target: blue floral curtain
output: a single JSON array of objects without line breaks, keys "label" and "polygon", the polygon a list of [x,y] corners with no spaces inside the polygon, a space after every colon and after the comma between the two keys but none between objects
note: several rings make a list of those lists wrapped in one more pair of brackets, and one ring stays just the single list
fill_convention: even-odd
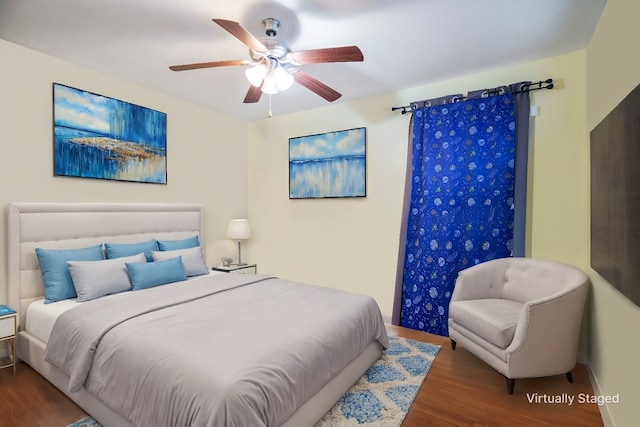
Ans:
[{"label": "blue floral curtain", "polygon": [[[503,90],[501,94],[487,96],[486,90],[473,99],[470,93],[465,101],[461,95],[438,99],[439,106],[427,101],[413,111],[411,130],[412,150],[411,154],[410,199],[406,211],[406,241],[404,249],[401,296],[396,303],[399,309],[399,325],[447,336],[448,306],[458,271],[487,260],[512,255],[514,238],[514,199],[516,148],[516,121],[518,115],[511,90]],[[529,101],[527,93],[526,99],[527,109]],[[526,116],[528,130],[528,109]]]}]

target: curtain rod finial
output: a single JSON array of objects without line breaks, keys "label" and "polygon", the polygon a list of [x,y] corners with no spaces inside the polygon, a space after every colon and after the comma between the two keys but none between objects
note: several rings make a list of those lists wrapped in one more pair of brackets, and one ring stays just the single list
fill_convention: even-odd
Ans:
[{"label": "curtain rod finial", "polygon": [[391,110],[393,112],[397,110],[402,110],[401,113],[402,115],[409,113],[413,110],[411,106],[402,106],[400,107],[392,107]]}]

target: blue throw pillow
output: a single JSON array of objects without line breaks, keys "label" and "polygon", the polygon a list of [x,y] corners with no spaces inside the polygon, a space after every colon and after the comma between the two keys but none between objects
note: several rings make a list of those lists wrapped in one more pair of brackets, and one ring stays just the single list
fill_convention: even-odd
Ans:
[{"label": "blue throw pillow", "polygon": [[189,238],[181,240],[158,240],[158,246],[160,251],[176,250],[189,248],[196,247],[200,246],[198,237],[199,236],[195,235]]},{"label": "blue throw pillow", "polygon": [[68,267],[67,261],[92,261],[103,260],[102,245],[98,245],[90,247],[77,249],[68,249],[60,250],[37,248],[35,249],[44,284],[45,304],[67,299],[74,298],[77,296]]},{"label": "blue throw pillow", "polygon": [[118,258],[132,256],[144,252],[146,258],[148,262],[152,261],[151,251],[159,251],[158,242],[154,239],[143,242],[127,244],[125,243],[105,243],[105,252],[108,259]]},{"label": "blue throw pillow", "polygon": [[125,263],[132,285],[132,290],[139,290],[178,281],[183,281],[187,279],[185,273],[181,257],[176,257],[168,260],[151,262],[152,263]]}]

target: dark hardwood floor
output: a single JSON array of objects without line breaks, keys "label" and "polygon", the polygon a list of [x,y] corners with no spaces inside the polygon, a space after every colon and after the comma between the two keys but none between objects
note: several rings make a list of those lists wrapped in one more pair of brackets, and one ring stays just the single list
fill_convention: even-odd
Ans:
[{"label": "dark hardwood floor", "polygon": [[9,368],[0,370],[0,427],[63,427],[87,415],[84,411],[27,365],[20,362],[17,367],[17,374],[13,377],[13,370]]},{"label": "dark hardwood floor", "polygon": [[[521,426],[604,426],[597,405],[576,402],[580,393],[593,394],[585,365],[578,364],[573,372],[574,384],[569,383],[564,375],[546,378],[520,380],[516,381],[514,395],[507,395],[505,378],[460,346],[453,352],[447,338],[393,326],[388,326],[389,334],[441,345],[441,349],[432,366],[402,426],[407,427],[440,426],[506,427]],[[15,378],[11,369],[0,369],[0,427],[63,427],[83,417],[87,414],[24,363],[20,363]],[[561,404],[530,403],[528,397],[534,394],[555,396],[565,394],[576,397],[573,405]]]},{"label": "dark hardwood floor", "polygon": [[[402,426],[407,427],[440,426],[454,427],[461,426],[486,427],[539,426],[595,427],[604,426],[597,404],[576,403],[579,393],[593,393],[586,366],[579,363],[573,371],[574,383],[569,383],[564,375],[542,378],[516,380],[513,396],[507,393],[505,378],[459,345],[454,352],[451,348],[448,338],[408,329],[392,326],[386,326],[389,333],[420,341],[440,344],[441,348]],[[534,394],[555,396],[565,394],[575,397],[573,405],[557,404],[529,403],[528,397]]]}]

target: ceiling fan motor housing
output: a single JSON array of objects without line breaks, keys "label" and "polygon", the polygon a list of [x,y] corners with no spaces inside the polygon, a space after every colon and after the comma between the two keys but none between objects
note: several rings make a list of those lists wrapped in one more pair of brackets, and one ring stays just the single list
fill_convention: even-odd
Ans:
[{"label": "ceiling fan motor housing", "polygon": [[286,62],[286,57],[291,51],[287,44],[277,39],[277,31],[280,26],[280,21],[274,18],[267,18],[262,21],[265,31],[266,37],[262,37],[258,39],[269,51],[267,55],[250,49],[250,56],[254,62],[261,62],[265,57],[277,59],[280,62]]}]

